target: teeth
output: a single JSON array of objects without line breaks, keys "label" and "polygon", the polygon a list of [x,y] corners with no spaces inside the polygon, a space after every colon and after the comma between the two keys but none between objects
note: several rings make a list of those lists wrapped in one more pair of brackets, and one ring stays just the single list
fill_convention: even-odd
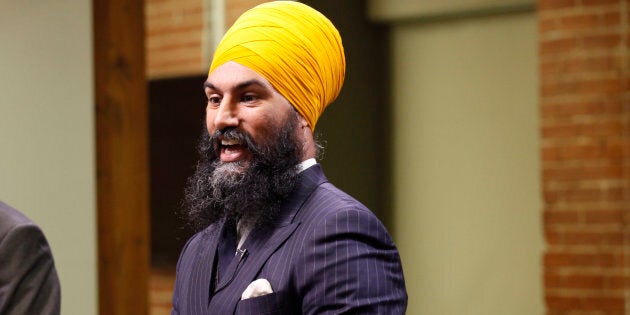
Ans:
[{"label": "teeth", "polygon": [[221,145],[225,146],[236,145],[240,144],[240,141],[232,139],[225,139],[221,140]]}]

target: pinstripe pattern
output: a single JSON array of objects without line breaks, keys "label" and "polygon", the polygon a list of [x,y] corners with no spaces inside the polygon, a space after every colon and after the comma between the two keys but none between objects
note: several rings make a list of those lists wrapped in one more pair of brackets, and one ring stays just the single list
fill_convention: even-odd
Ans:
[{"label": "pinstripe pattern", "polygon": [[[389,235],[382,224],[365,206],[327,182],[319,165],[315,165],[302,173],[299,187],[285,203],[274,229],[254,229],[243,246],[248,252],[240,259],[234,259],[224,279],[214,289],[211,284],[213,265],[222,224],[214,225],[192,237],[185,246],[178,263],[172,314],[405,314],[407,296],[399,255]],[[264,277],[271,283],[274,293],[260,297],[239,301],[241,294],[250,282]]]}]

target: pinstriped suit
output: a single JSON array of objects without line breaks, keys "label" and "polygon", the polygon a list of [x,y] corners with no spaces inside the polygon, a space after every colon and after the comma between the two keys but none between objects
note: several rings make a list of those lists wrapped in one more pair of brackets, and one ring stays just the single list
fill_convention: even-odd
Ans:
[{"label": "pinstriped suit", "polygon": [[[212,272],[223,223],[218,223],[193,236],[185,246],[178,262],[172,314],[405,314],[407,297],[400,259],[396,248],[384,227],[366,207],[328,182],[318,164],[302,172],[299,185],[285,203],[273,229],[254,229],[243,245],[247,253],[232,260],[222,280],[216,285],[212,283]],[[240,301],[241,294],[252,281],[263,278],[271,283],[274,293]]]}]

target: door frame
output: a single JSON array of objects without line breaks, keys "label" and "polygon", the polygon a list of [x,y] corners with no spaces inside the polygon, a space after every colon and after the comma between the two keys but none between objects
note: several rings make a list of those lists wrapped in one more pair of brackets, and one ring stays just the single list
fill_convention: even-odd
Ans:
[{"label": "door frame", "polygon": [[93,29],[96,142],[97,188],[98,268],[99,314],[149,314],[149,288],[150,260],[148,165],[148,113],[144,44],[144,1],[106,0],[93,0]]}]

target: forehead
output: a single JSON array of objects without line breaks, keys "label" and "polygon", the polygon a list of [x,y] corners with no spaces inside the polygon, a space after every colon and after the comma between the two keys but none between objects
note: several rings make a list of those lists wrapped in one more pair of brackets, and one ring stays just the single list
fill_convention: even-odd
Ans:
[{"label": "forehead", "polygon": [[231,89],[237,87],[244,82],[250,82],[255,81],[264,87],[275,91],[275,90],[269,81],[264,77],[255,71],[247,67],[232,61],[230,61],[218,67],[210,73],[206,81],[205,87],[212,87],[223,90],[224,89]]}]

